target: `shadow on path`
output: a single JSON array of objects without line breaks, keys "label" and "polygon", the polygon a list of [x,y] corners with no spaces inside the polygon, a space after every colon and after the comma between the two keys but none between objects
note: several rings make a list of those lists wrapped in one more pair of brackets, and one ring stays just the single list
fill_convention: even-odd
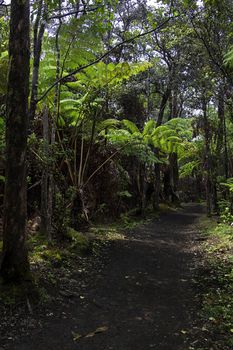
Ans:
[{"label": "shadow on path", "polygon": [[[160,220],[128,233],[124,240],[118,240],[113,242],[108,249],[108,262],[92,284],[87,286],[85,297],[85,301],[67,301],[66,313],[68,318],[48,321],[42,329],[34,333],[28,338],[24,338],[20,344],[10,347],[11,350],[109,350],[144,350],[148,349],[165,350],[187,350],[189,345],[185,344],[186,333],[191,327],[198,307],[195,298],[195,291],[192,285],[192,275],[195,259],[192,249],[197,232],[196,222],[202,213],[202,207],[193,205],[189,205],[180,211],[163,215]],[[84,335],[94,331],[99,327],[104,327],[100,333],[81,338],[74,342],[72,333]]]}]

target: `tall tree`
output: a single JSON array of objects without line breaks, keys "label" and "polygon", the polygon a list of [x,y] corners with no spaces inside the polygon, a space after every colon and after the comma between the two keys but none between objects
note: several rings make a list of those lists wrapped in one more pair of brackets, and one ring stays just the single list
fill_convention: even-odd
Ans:
[{"label": "tall tree", "polygon": [[6,179],[4,205],[4,221],[3,244],[3,252],[0,273],[5,281],[23,281],[28,278],[29,272],[29,265],[27,253],[25,246],[26,206],[26,157],[28,126],[28,106],[29,84],[29,67],[30,51],[29,28],[29,15],[30,13],[29,0],[11,0],[11,7],[10,31],[9,44],[9,67],[8,80],[7,103],[6,142]]}]

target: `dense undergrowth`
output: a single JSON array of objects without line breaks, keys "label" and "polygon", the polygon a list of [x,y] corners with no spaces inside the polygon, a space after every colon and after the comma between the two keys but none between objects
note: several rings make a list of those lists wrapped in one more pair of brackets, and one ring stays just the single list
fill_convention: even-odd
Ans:
[{"label": "dense undergrowth", "polygon": [[233,263],[233,227],[230,225],[222,222],[218,223],[212,219],[206,219],[201,222],[202,229],[205,239],[201,246],[201,249],[204,254],[203,266],[201,269],[199,284],[200,282],[202,293],[202,319],[205,321],[202,329],[206,337],[211,343],[211,349],[225,350],[232,349],[233,343]]}]

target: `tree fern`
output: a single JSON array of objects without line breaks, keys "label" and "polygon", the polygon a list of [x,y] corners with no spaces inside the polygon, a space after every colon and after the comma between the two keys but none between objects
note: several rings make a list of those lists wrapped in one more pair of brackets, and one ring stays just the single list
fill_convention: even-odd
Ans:
[{"label": "tree fern", "polygon": [[140,132],[137,126],[136,125],[136,124],[129,120],[125,119],[123,119],[122,122],[123,126],[128,130],[132,133],[130,134],[136,133],[140,133]]}]

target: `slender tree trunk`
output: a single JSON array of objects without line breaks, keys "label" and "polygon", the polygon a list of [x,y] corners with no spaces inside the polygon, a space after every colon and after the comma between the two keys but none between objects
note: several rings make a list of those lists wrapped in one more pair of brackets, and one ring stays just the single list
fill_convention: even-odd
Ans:
[{"label": "slender tree trunk", "polygon": [[207,212],[207,216],[211,216],[211,189],[212,188],[211,183],[211,160],[210,141],[210,131],[207,113],[207,103],[204,97],[203,100],[202,104],[203,114],[204,131],[205,139],[205,151],[206,171],[206,194]]},{"label": "slender tree trunk", "polygon": [[[172,198],[171,199],[172,203],[177,204],[181,203],[176,193],[177,192],[179,179],[178,160],[177,154],[176,152],[172,152],[169,156],[169,166],[167,170],[170,174],[166,174],[165,177],[166,181],[170,181],[167,191],[170,192],[167,196]],[[173,86],[173,90],[170,97],[170,111],[169,120],[173,119],[178,117],[178,95],[177,86],[175,86],[175,89]]]},{"label": "slender tree trunk", "polygon": [[142,214],[144,214],[146,207],[146,165],[144,162],[139,168],[139,172],[140,190],[140,210]]},{"label": "slender tree trunk", "polygon": [[227,139],[226,128],[225,107],[224,99],[225,95],[225,91],[224,87],[221,87],[219,91],[218,102],[218,133],[217,148],[217,152],[220,158],[221,165],[222,163],[222,155],[223,157],[223,172],[226,179],[228,178],[228,171],[229,173],[228,166],[228,161],[229,163],[228,154]]},{"label": "slender tree trunk", "polygon": [[174,204],[179,204],[179,202],[180,202],[176,192],[177,192],[178,188],[179,179],[178,160],[177,153],[174,152],[170,154],[169,159],[170,177],[171,198],[171,199]]},{"label": "slender tree trunk", "polygon": [[172,105],[173,109],[172,107],[172,119],[175,118],[179,117],[178,116],[178,88],[177,85],[173,92],[172,97],[173,102]]},{"label": "slender tree trunk", "polygon": [[179,113],[178,106],[178,95],[177,86],[174,90],[174,87],[173,90],[171,92],[169,100],[169,107],[170,111],[168,119],[169,120],[173,119],[178,117],[178,111]]},{"label": "slender tree trunk", "polygon": [[158,210],[159,209],[160,195],[161,182],[160,173],[160,164],[156,163],[154,165],[154,171],[155,179],[154,188],[153,205],[154,210]]},{"label": "slender tree trunk", "polygon": [[[47,164],[44,169],[42,174],[41,191],[41,232],[45,234],[48,238],[50,241],[51,239],[51,231],[49,226],[48,209],[48,190],[49,170]],[[42,117],[43,131],[44,153],[45,158],[49,158],[49,121],[48,108],[44,107],[43,115]]]},{"label": "slender tree trunk", "polygon": [[225,176],[226,180],[229,176],[229,160],[228,151],[227,134],[226,121],[225,112],[224,115],[224,120],[223,124],[225,125],[223,125],[224,131],[223,137],[224,147],[224,164]]},{"label": "slender tree trunk", "polygon": [[[47,4],[44,4],[44,0],[40,0],[39,4],[38,5],[38,11],[35,23],[33,33],[34,31],[33,46],[33,62],[32,81],[31,96],[30,100],[29,117],[30,122],[34,121],[36,110],[37,101],[38,95],[38,86],[39,72],[41,53],[42,47],[42,43],[45,29],[47,18]],[[43,10],[43,15],[42,13]]]},{"label": "slender tree trunk", "polygon": [[161,125],[163,120],[165,109],[168,101],[171,94],[171,88],[172,87],[168,86],[165,92],[162,97],[161,103],[160,104],[160,108],[157,121],[156,125],[157,127]]},{"label": "slender tree trunk", "polygon": [[170,165],[166,166],[166,168],[164,172],[163,183],[163,189],[165,201],[170,201],[171,190],[170,185],[171,187],[170,170],[169,166]]},{"label": "slender tree trunk", "polygon": [[3,252],[0,273],[5,281],[25,281],[30,277],[27,251],[25,247],[25,232],[27,215],[26,182],[26,157],[28,126],[28,106],[29,84],[29,62],[30,56],[29,25],[29,1],[11,0],[11,7],[10,33],[9,44],[9,70],[8,81],[7,104],[6,141],[6,178],[4,204]]},{"label": "slender tree trunk", "polygon": [[217,141],[217,152],[220,157],[221,153],[221,152],[223,148],[223,143],[224,125],[224,103],[224,97],[222,89],[219,90],[218,99],[218,122]]},{"label": "slender tree trunk", "polygon": [[[154,171],[155,179],[154,190],[153,203],[153,207],[155,210],[158,209],[159,205],[159,200],[161,184],[160,171],[160,164],[158,163],[154,165]],[[156,125],[156,127],[159,127],[162,123],[164,115],[164,113],[167,103],[168,102],[171,95],[171,90],[170,86],[168,86],[163,96],[160,104],[160,108]],[[155,148],[154,152],[157,157],[159,153],[159,150]]]},{"label": "slender tree trunk", "polygon": [[[51,171],[49,175],[48,199],[48,228],[47,233],[49,238],[51,239],[52,235],[52,227],[53,211],[54,207],[55,189],[54,175],[52,171]],[[55,143],[56,131],[56,123],[59,116],[59,114],[60,84],[57,84],[55,88],[54,103],[54,115],[51,119],[51,138],[50,142],[52,147]],[[58,80],[60,76],[60,53],[59,36],[62,23],[61,18],[60,21],[56,34],[56,42],[55,40],[56,46],[56,80]],[[59,5],[59,13],[61,13],[61,0],[60,0]]]}]

